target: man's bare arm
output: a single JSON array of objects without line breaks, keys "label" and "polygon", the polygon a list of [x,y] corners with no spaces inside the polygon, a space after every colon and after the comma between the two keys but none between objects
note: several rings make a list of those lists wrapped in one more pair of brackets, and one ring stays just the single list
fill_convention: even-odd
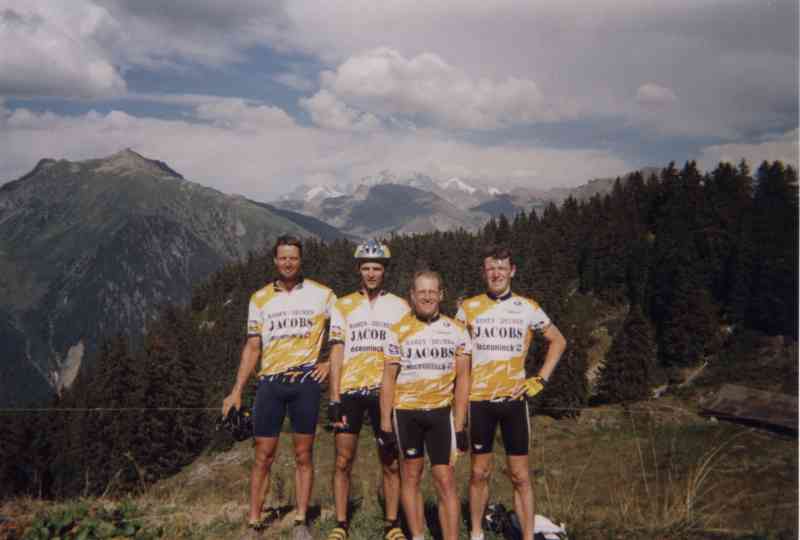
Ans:
[{"label": "man's bare arm", "polygon": [[456,432],[463,431],[466,420],[466,414],[469,396],[470,386],[470,368],[471,356],[464,354],[457,354],[455,358],[456,368],[456,373],[454,403],[454,427]]},{"label": "man's bare arm", "polygon": [[562,355],[566,348],[566,340],[554,323],[549,325],[544,331],[543,335],[548,344],[544,362],[540,370],[538,375],[546,381],[550,378]]},{"label": "man's bare arm", "polygon": [[341,378],[344,354],[344,345],[339,342],[331,344],[330,357],[330,377],[329,381],[330,389],[330,400],[336,402],[340,401]]},{"label": "man's bare arm", "polygon": [[396,379],[399,372],[399,365],[395,364],[385,363],[381,387],[379,396],[381,417],[381,430],[388,432],[393,431],[391,416],[394,400]]},{"label": "man's bare arm", "polygon": [[241,406],[241,395],[246,384],[254,370],[261,354],[261,340],[260,336],[249,336],[243,348],[235,384],[230,394],[224,399],[222,413],[224,417],[232,407],[239,409]]}]

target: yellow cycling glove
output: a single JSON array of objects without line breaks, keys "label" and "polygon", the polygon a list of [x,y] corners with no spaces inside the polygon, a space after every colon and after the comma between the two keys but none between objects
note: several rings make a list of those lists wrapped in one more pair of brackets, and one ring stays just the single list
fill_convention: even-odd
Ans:
[{"label": "yellow cycling glove", "polygon": [[525,394],[529,397],[534,397],[544,389],[545,381],[542,377],[538,376],[534,376],[526,379],[524,384]]}]

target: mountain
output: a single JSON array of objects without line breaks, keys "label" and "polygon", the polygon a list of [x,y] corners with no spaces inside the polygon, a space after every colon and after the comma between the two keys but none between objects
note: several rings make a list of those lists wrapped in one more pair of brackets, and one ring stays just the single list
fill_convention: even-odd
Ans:
[{"label": "mountain", "polygon": [[486,215],[461,209],[434,193],[406,185],[388,183],[371,186],[361,186],[353,195],[324,199],[316,210],[318,218],[350,234],[362,237],[385,235],[391,233],[413,233],[462,228],[473,230],[486,220]]},{"label": "mountain", "polygon": [[493,200],[495,196],[504,193],[502,189],[456,178],[439,181],[420,173],[401,177],[389,171],[382,171],[376,175],[365,177],[352,184],[332,186],[301,186],[272,204],[276,207],[316,218],[356,237],[380,236],[392,233],[418,233],[461,228],[473,231],[493,215],[475,207]]},{"label": "mountain", "polygon": [[[560,204],[570,196],[582,202],[596,195],[604,195],[611,192],[616,178],[598,178],[573,188],[553,188],[545,190],[522,187],[500,187],[477,180],[455,177],[438,180],[419,172],[403,177],[385,169],[374,176],[364,177],[354,183],[331,186],[302,185],[273,204],[287,211],[316,218],[356,237],[380,236],[392,233],[417,233],[458,229],[474,230],[490,218],[503,214],[510,218],[521,212],[534,212],[541,214],[549,203]],[[658,172],[657,168],[645,168],[640,171],[645,177]],[[630,177],[630,173],[620,178],[623,183]]]},{"label": "mountain", "polygon": [[498,217],[503,214],[508,217],[512,217],[526,210],[523,206],[516,205],[512,196],[508,194],[503,194],[495,197],[476,206],[471,208],[473,211],[485,213],[493,217]]},{"label": "mountain", "polygon": [[122,331],[135,343],[162,303],[186,303],[193,286],[228,261],[245,257],[249,251],[264,249],[281,233],[333,238],[336,230],[305,216],[292,215],[235,195],[227,195],[187,180],[161,161],[147,159],[129,149],[106,158],[77,162],[43,159],[24,177],[0,186],[0,350],[0,406],[30,402],[69,385],[86,359],[91,357],[100,339]]}]

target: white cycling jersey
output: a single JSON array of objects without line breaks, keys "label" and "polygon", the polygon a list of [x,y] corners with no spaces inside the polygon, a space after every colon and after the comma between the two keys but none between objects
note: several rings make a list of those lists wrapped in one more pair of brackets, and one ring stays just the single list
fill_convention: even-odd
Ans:
[{"label": "white cycling jersey", "polygon": [[509,292],[504,295],[494,298],[485,293],[464,300],[455,318],[467,326],[473,342],[470,401],[488,401],[510,398],[518,389],[525,377],[525,361],[535,331],[545,330],[551,323],[547,315],[534,300]]},{"label": "white cycling jersey", "polygon": [[393,404],[396,409],[427,410],[448,406],[452,403],[454,396],[454,385],[456,372],[455,359],[456,354],[470,354],[472,347],[469,335],[462,324],[448,317],[440,315],[431,321],[423,321],[410,313],[391,327],[385,349],[386,362],[400,365],[400,370],[397,379]]},{"label": "white cycling jersey", "polygon": [[380,388],[384,368],[383,356],[384,346],[388,337],[389,327],[409,312],[409,307],[406,301],[396,295],[383,291],[371,302],[362,290],[340,298],[332,308],[330,328],[330,339],[332,343],[341,342],[344,348],[344,356],[340,386],[340,393],[373,394]]},{"label": "white cycling jersey", "polygon": [[262,349],[261,362],[258,376],[266,376],[276,375],[298,368],[308,368],[316,363],[321,347],[326,322],[330,315],[330,309],[337,298],[331,289],[313,280],[304,279],[290,291],[283,289],[279,281],[271,283],[253,294],[250,301],[247,330],[248,336],[260,336]]}]

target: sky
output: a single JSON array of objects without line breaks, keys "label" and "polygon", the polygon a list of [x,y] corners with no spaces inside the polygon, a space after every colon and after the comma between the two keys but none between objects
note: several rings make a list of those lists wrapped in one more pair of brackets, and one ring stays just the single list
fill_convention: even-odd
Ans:
[{"label": "sky", "polygon": [[400,175],[418,172],[443,180],[456,177],[502,186],[552,187],[581,185],[591,178],[614,176],[642,167],[696,160],[704,171],[721,162],[780,160],[798,167],[798,0],[439,0],[432,2],[396,0],[0,0],[0,184],[21,177],[42,158],[79,160],[104,157],[128,147],[149,158],[163,160],[190,180],[259,200],[273,200],[299,185],[342,184],[387,171]]}]

